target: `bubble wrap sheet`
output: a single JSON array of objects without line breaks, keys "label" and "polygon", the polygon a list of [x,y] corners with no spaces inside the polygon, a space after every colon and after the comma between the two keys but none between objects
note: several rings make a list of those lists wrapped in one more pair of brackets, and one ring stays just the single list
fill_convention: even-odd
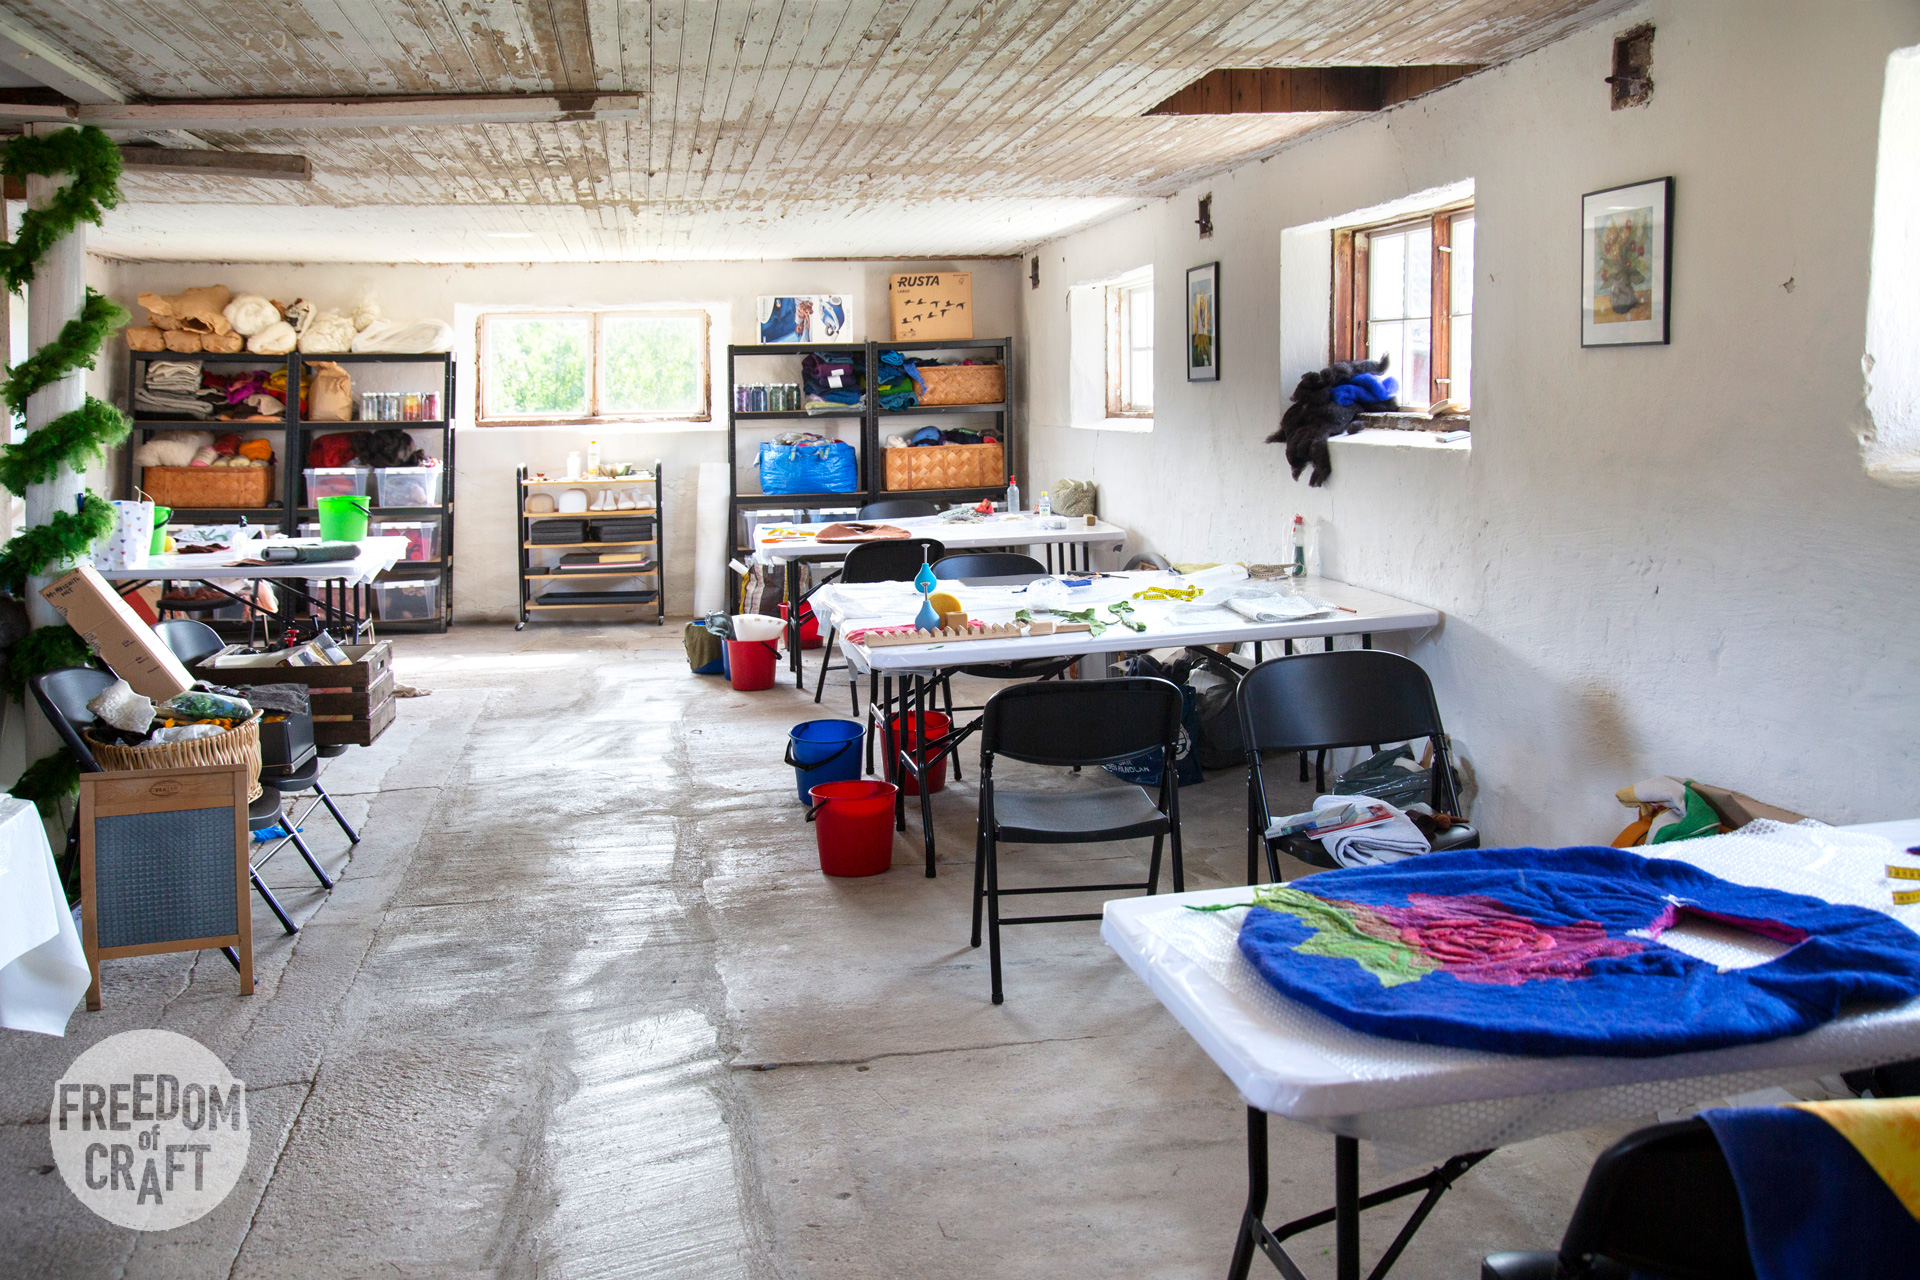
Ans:
[{"label": "bubble wrap sheet", "polygon": [[[1654,1058],[1527,1057],[1397,1041],[1357,1032],[1280,995],[1240,956],[1236,935],[1245,911],[1198,913],[1185,906],[1248,900],[1246,887],[1108,902],[1101,933],[1237,1086],[1248,1104],[1322,1129],[1379,1143],[1404,1159],[1437,1159],[1553,1133],[1678,1109],[1734,1094],[1920,1055],[1920,1001],[1838,1020],[1805,1035],[1754,1045]],[[1733,882],[1800,893],[1877,909],[1920,931],[1920,907],[1893,907],[1887,865],[1920,865],[1903,847],[1920,841],[1920,821],[1865,830],[1760,822],[1733,834],[1660,847],[1658,855],[1682,859]]]}]

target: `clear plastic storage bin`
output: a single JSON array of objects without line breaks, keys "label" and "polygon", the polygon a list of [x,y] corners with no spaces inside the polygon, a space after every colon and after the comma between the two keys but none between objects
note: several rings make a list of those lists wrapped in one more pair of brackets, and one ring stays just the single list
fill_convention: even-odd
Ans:
[{"label": "clear plastic storage bin", "polygon": [[440,521],[436,518],[417,521],[376,521],[371,524],[370,535],[378,537],[406,537],[409,545],[403,560],[413,562],[438,560],[440,553]]},{"label": "clear plastic storage bin", "polygon": [[369,585],[374,597],[376,618],[381,621],[430,621],[439,617],[441,582],[437,577],[376,582]]},{"label": "clear plastic storage bin", "polygon": [[439,505],[441,498],[444,467],[415,467],[381,468],[375,470],[378,507],[418,507]]},{"label": "clear plastic storage bin", "polygon": [[357,467],[305,468],[306,506],[317,506],[318,498],[332,496],[368,495],[371,469]]}]

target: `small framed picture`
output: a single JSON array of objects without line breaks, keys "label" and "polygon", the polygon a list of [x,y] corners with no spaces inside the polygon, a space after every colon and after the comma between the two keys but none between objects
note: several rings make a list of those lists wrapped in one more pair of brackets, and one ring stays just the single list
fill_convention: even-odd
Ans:
[{"label": "small framed picture", "polygon": [[1670,340],[1670,300],[1674,178],[1668,177],[1586,194],[1583,198],[1581,346],[1668,344]]},{"label": "small framed picture", "polygon": [[1189,269],[1186,275],[1186,377],[1188,381],[1219,381],[1219,325],[1218,290],[1220,265],[1218,261]]}]

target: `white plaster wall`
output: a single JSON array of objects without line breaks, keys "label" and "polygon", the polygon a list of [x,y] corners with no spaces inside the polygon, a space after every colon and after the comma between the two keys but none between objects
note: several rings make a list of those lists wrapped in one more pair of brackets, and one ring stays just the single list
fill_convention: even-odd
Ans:
[{"label": "white plaster wall", "polygon": [[[1045,287],[1027,296],[1032,484],[1069,476],[1098,480],[1103,514],[1134,530],[1136,544],[1182,559],[1275,559],[1283,526],[1297,511],[1324,522],[1329,573],[1440,608],[1446,621],[1408,650],[1433,674],[1445,717],[1479,778],[1477,818],[1498,843],[1607,841],[1626,819],[1611,792],[1653,772],[1700,776],[1836,822],[1886,818],[1918,811],[1920,496],[1869,481],[1859,457],[1869,246],[1883,74],[1889,52],[1920,40],[1920,7],[1893,0],[1842,5],[1665,0],[1417,101],[1200,182],[1180,195],[1039,248]],[[1478,264],[1471,452],[1336,445],[1334,478],[1319,491],[1290,479],[1271,433],[1286,391],[1280,353],[1325,316],[1279,317],[1282,231],[1466,178],[1476,183]],[[1146,436],[1067,428],[1065,286],[1150,261],[1163,281],[1214,258],[1222,261],[1222,382],[1182,382],[1180,291],[1160,292],[1156,427]],[[1581,193],[1671,173],[1677,180],[1672,346],[1582,351],[1577,325]],[[1658,24],[1651,105],[1612,113],[1604,84],[1613,34],[1645,19]],[[1215,237],[1197,239],[1193,200],[1211,190]]]},{"label": "white plaster wall", "polygon": [[[1012,335],[1020,322],[1018,261],[1000,259],[947,262],[811,261],[466,265],[120,262],[113,269],[114,295],[142,316],[134,301],[140,291],[171,293],[190,286],[215,282],[289,301],[304,296],[323,306],[349,308],[367,293],[378,296],[389,318],[437,317],[455,325],[460,380],[457,398],[455,616],[458,621],[507,620],[515,615],[517,595],[513,469],[519,464],[562,475],[566,456],[596,437],[608,462],[664,463],[668,614],[689,614],[693,606],[694,516],[698,465],[726,458],[724,344],[755,342],[755,298],[762,294],[837,292],[855,295],[865,330],[849,326],[851,340],[888,337],[887,275],[905,269],[972,271],[979,336]],[[473,427],[475,317],[481,308],[681,305],[707,307],[715,313],[714,420],[704,424],[663,424],[584,431],[560,427]],[[782,375],[798,380],[797,367]]]},{"label": "white plaster wall", "polygon": [[1880,480],[1909,487],[1920,487],[1920,48],[1897,51],[1889,57],[1881,123],[1873,227],[1872,272],[1865,365],[1869,427],[1865,443],[1870,471]]}]

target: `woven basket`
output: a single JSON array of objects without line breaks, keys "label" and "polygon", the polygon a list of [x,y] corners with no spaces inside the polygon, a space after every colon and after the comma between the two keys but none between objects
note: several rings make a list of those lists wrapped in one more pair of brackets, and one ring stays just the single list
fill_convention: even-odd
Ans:
[{"label": "woven basket", "polygon": [[180,509],[265,507],[272,496],[274,466],[263,467],[147,467],[143,468],[142,489],[157,504]]},{"label": "woven basket", "polygon": [[1003,403],[1006,395],[1005,370],[1002,365],[921,366],[919,370],[926,384],[924,393],[918,395],[918,404],[925,406],[992,404]]},{"label": "woven basket", "polygon": [[939,445],[885,448],[885,490],[917,490],[998,487],[1006,484],[1002,444],[992,443],[975,445]]},{"label": "woven basket", "polygon": [[250,781],[249,801],[257,799],[264,793],[258,777],[261,766],[259,727],[262,713],[256,712],[249,720],[231,730],[214,736],[181,742],[134,746],[99,741],[90,732],[84,734],[88,747],[99,764],[106,770],[115,771],[194,767],[240,763],[246,768]]}]

